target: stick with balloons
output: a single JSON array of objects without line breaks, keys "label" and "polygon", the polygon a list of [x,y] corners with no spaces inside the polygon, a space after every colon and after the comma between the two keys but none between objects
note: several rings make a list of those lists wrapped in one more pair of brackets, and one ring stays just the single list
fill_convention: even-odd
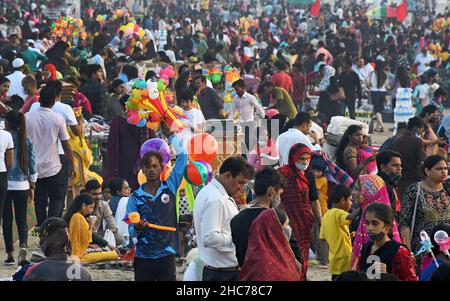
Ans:
[{"label": "stick with balloons", "polygon": [[53,36],[59,38],[65,42],[72,42],[73,38],[80,35],[83,39],[86,34],[84,28],[83,20],[81,19],[68,16],[62,16],[51,25],[51,32]]},{"label": "stick with balloons", "polygon": [[145,33],[144,29],[134,22],[130,22],[127,24],[120,26],[117,32],[118,34],[121,30],[124,34],[123,37],[126,39],[130,38],[134,35],[138,37],[138,38],[142,40],[144,38],[145,34]]},{"label": "stick with balloons", "polygon": [[423,229],[420,233],[420,239],[421,239],[420,243],[422,246],[420,250],[415,254],[418,255],[426,251],[430,253],[436,266],[439,267],[439,265],[432,250],[433,244],[432,246],[431,240],[427,233]]},{"label": "stick with balloons", "polygon": [[450,255],[449,251],[450,247],[450,239],[448,235],[448,233],[443,230],[438,230],[434,235],[434,239],[435,241],[439,246],[440,251],[443,252],[450,260]]},{"label": "stick with balloons", "polygon": [[[179,189],[183,189],[186,183],[197,186],[201,188],[206,184],[212,180],[213,174],[213,170],[210,164],[216,159],[218,152],[218,144],[215,138],[209,134],[205,133],[200,133],[195,135],[188,141],[187,146],[188,155],[191,162],[187,166],[184,172],[184,177],[180,185]],[[158,153],[162,156],[163,160],[164,168],[160,178],[161,181],[166,181],[169,177],[172,169],[169,166],[171,158],[170,149],[167,143],[163,139],[157,138],[152,138],[147,141],[141,146],[140,153],[141,159],[147,153],[151,151]],[[145,176],[141,170],[138,175],[138,181],[140,185],[146,182]]]},{"label": "stick with balloons", "polygon": [[180,108],[169,106],[166,99],[167,83],[170,78],[174,76],[173,68],[170,66],[165,69],[163,75],[164,77],[157,82],[149,80],[146,82],[143,80],[138,80],[134,83],[132,93],[125,105],[128,117],[128,123],[141,127],[146,126],[151,129],[156,130],[161,122],[165,122],[169,127],[177,133],[183,130],[184,126],[182,120],[186,119]]}]

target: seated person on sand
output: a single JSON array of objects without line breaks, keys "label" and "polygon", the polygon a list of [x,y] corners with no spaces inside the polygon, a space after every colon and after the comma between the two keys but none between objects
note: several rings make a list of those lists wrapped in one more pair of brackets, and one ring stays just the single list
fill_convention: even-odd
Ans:
[{"label": "seated person on sand", "polygon": [[[112,261],[118,259],[120,253],[115,247],[111,245],[99,235],[93,231],[93,226],[96,222],[96,218],[93,214],[94,210],[94,201],[89,194],[83,193],[74,199],[71,205],[68,209],[64,219],[69,224],[69,234],[72,250],[72,255],[78,257],[82,263],[94,263],[104,261]],[[111,251],[103,251],[107,246]]]},{"label": "seated person on sand", "polygon": [[101,237],[104,237],[106,230],[110,230],[114,234],[115,242],[115,246],[122,245],[125,241],[124,237],[119,233],[117,225],[114,216],[110,207],[107,202],[103,200],[102,189],[101,185],[97,180],[93,179],[88,181],[85,186],[85,192],[90,195],[94,202],[94,209],[93,213],[96,217],[96,221],[93,225],[92,229],[94,233]]}]

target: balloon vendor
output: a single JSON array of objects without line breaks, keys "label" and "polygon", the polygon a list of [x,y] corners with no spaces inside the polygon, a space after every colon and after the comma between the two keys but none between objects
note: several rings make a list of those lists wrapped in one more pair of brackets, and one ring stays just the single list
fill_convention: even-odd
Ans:
[{"label": "balloon vendor", "polygon": [[141,220],[139,224],[129,224],[129,233],[135,245],[134,273],[136,281],[175,281],[176,277],[175,257],[178,252],[179,244],[177,232],[163,231],[156,229],[145,227],[145,221],[157,225],[161,225],[178,228],[176,208],[176,194],[181,183],[188,159],[187,153],[183,146],[182,142],[165,124],[161,122],[161,130],[175,150],[176,160],[172,171],[166,181],[161,181],[160,176],[164,169],[165,164],[163,155],[157,149],[145,153],[142,159],[141,166],[147,180],[140,188],[133,193],[129,200],[127,207],[127,215],[133,212],[139,212]]}]

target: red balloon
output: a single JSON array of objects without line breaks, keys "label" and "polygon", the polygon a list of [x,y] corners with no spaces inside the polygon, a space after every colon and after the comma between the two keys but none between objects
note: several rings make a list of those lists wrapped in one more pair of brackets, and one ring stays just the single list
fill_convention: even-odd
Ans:
[{"label": "red balloon", "polygon": [[189,163],[186,169],[185,173],[185,177],[188,182],[194,185],[199,186],[203,184],[207,181],[208,175],[208,171],[206,167],[206,166],[201,163],[197,162],[191,162],[193,163]]},{"label": "red balloon", "polygon": [[187,145],[187,149],[190,161],[204,161],[209,163],[213,162],[216,158],[218,153],[218,144],[215,138],[209,134],[205,133],[200,133],[193,136],[190,140]]}]

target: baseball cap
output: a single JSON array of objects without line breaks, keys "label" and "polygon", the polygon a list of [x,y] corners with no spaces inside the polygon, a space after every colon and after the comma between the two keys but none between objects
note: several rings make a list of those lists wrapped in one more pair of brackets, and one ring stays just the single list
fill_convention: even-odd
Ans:
[{"label": "baseball cap", "polygon": [[23,66],[24,66],[24,62],[23,59],[19,58],[17,58],[13,60],[12,64],[13,68],[19,68]]},{"label": "baseball cap", "polygon": [[35,44],[35,41],[31,39],[28,39],[27,42],[29,44]]},{"label": "baseball cap", "polygon": [[43,222],[40,227],[35,230],[36,234],[40,236],[47,236],[51,235],[57,231],[61,229],[64,229],[68,227],[67,222],[60,218],[54,217],[50,217]]}]

